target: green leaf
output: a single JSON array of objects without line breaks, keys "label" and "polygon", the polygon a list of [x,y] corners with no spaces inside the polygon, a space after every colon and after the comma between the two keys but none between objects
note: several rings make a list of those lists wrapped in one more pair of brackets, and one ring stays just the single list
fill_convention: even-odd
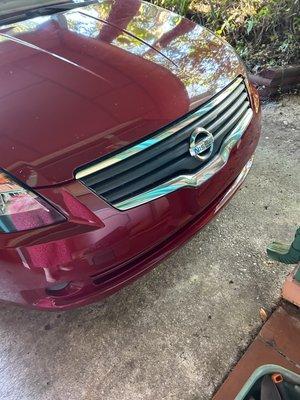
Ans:
[{"label": "green leaf", "polygon": [[252,18],[248,20],[246,24],[246,30],[248,36],[252,30],[254,26],[254,18],[253,20]]}]

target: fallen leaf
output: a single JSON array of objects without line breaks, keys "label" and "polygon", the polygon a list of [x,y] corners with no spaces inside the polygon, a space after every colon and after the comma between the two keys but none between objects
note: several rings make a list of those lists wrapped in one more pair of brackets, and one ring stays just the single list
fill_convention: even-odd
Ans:
[{"label": "fallen leaf", "polygon": [[259,311],[259,314],[262,321],[264,322],[268,319],[268,315],[265,309],[261,307]]}]

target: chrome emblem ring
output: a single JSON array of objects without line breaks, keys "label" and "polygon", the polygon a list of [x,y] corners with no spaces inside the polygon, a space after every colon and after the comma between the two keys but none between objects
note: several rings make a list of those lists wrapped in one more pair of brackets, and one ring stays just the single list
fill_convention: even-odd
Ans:
[{"label": "chrome emblem ring", "polygon": [[194,130],[190,138],[190,146],[189,151],[191,155],[192,156],[202,161],[204,161],[208,159],[212,154],[214,146],[214,138],[212,134],[210,132],[203,128],[199,127]]}]

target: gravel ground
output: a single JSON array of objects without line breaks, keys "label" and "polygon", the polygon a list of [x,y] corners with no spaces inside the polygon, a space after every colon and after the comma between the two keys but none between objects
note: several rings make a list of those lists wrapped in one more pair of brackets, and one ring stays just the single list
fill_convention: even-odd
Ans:
[{"label": "gravel ground", "polygon": [[208,400],[262,324],[258,315],[260,306],[270,311],[279,300],[281,286],[290,268],[268,261],[265,254],[266,245],[273,239],[291,240],[299,220],[299,191],[300,185],[299,162],[299,124],[300,106],[299,97],[287,97],[264,107],[263,133],[252,170],[243,187],[218,218],[152,272],[134,284],[101,303],[81,309],[60,314],[45,313],[25,310],[11,306],[0,306],[0,398],[7,400],[83,399],[154,400],[161,399]]}]

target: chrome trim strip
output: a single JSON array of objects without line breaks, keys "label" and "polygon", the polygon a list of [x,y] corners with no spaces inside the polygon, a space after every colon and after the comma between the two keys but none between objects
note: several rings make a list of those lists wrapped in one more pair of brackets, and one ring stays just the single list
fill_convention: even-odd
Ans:
[{"label": "chrome trim strip", "polygon": [[254,156],[251,157],[251,158],[246,164],[227,192],[225,194],[221,200],[216,207],[215,212],[217,212],[222,208],[241,185],[246,178],[248,174],[249,173],[253,163]]},{"label": "chrome trim strip", "polygon": [[253,116],[253,110],[249,109],[230,134],[225,139],[218,154],[206,165],[199,171],[192,175],[182,175],[174,178],[154,188],[134,197],[113,205],[118,209],[124,211],[148,202],[173,192],[181,188],[190,187],[199,187],[207,181],[225,166],[229,158],[231,151],[238,142],[249,125]]},{"label": "chrome trim strip", "polygon": [[[244,81],[243,78],[239,77],[226,89],[214,98],[206,103],[193,113],[187,116],[178,123],[157,134],[150,138],[115,155],[107,159],[78,171],[75,175],[75,179],[81,179],[94,173],[106,168],[119,162],[144,150],[167,138],[183,128],[189,125],[202,116],[221,103]],[[223,103],[221,108],[215,110],[208,116],[211,121],[223,108]],[[200,127],[205,121],[205,117],[203,120],[199,120]],[[247,87],[243,84],[243,91]],[[238,90],[237,95],[240,93]],[[242,93],[242,89],[240,89]]]}]

